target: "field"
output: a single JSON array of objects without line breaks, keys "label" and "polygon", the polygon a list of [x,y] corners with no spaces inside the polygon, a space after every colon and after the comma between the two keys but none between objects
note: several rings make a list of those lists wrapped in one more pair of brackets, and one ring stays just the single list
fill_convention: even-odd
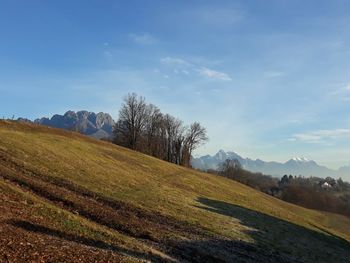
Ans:
[{"label": "field", "polygon": [[339,215],[311,210],[284,202],[228,179],[177,166],[115,145],[86,137],[79,134],[40,126],[0,120],[0,262],[137,262],[141,261],[164,262],[350,262],[350,218]]}]

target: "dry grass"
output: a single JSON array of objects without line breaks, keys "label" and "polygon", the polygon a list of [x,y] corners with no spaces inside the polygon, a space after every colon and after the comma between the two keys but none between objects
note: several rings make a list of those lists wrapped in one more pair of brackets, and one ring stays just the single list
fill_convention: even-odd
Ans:
[{"label": "dry grass", "polygon": [[[106,199],[125,203],[147,214],[152,213],[200,228],[214,236],[216,241],[193,240],[189,237],[175,246],[194,247],[219,254],[225,260],[225,247],[253,244],[257,247],[281,254],[286,260],[307,262],[318,261],[327,261],[332,254],[333,262],[342,262],[342,259],[350,258],[350,219],[343,216],[306,209],[276,199],[231,180],[181,167],[101,141],[94,140],[78,134],[34,125],[0,121],[0,156],[4,157],[0,162],[4,167],[17,166],[34,174],[69,182]],[[123,242],[129,245],[134,242],[140,251],[155,248],[154,244],[145,243],[123,234],[117,234],[104,226],[73,214],[64,207],[60,207],[56,204],[50,204],[51,209],[59,209],[74,216],[75,224],[94,226],[103,238],[109,242]],[[61,217],[49,216],[55,212],[47,212],[49,220],[60,222]],[[208,247],[222,247],[222,251],[209,251]],[[94,237],[90,230],[81,234]],[[164,232],[168,241],[172,238]],[[177,239],[181,234],[174,231]],[[167,249],[158,248],[167,254]],[[161,226],[159,234],[163,235]],[[71,231],[67,223],[67,231]],[[107,231],[112,237],[107,237]],[[242,242],[232,244],[229,242]],[[256,250],[257,256],[260,250]]]}]

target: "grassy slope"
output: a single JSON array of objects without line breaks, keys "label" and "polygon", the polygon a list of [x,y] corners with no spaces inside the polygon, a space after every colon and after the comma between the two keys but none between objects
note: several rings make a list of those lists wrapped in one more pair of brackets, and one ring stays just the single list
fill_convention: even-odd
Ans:
[{"label": "grassy slope", "polygon": [[[137,262],[148,258],[148,254],[153,253],[156,257],[160,256],[165,257],[162,253],[144,245],[137,240],[110,230],[98,224],[93,223],[78,215],[69,212],[52,205],[29,193],[21,190],[6,182],[0,180],[0,209],[2,212],[0,216],[0,262],[77,262],[80,260],[83,262],[106,262],[110,260],[117,262]],[[116,255],[110,256],[110,250],[117,251]]]},{"label": "grassy slope", "polygon": [[[0,121],[0,154],[5,155],[18,164],[35,173],[66,180],[107,198],[128,203],[147,212],[155,212],[182,222],[190,223],[215,235],[215,239],[188,240],[184,238],[181,242],[182,247],[198,247],[206,250],[210,247],[222,247],[228,250],[232,240],[244,244],[254,244],[259,247],[279,252],[288,259],[307,261],[328,261],[331,254],[334,261],[345,262],[350,256],[350,219],[343,216],[305,209],[276,199],[230,180],[177,166],[107,143],[98,141],[73,133],[32,125]],[[101,232],[104,240],[106,235],[112,235],[110,242],[133,244],[139,252],[151,250],[153,246],[123,235],[87,220],[71,214],[72,220]],[[0,182],[3,189],[15,189],[6,181]],[[45,204],[52,209],[60,210],[54,204]],[[86,236],[93,235],[90,229],[82,234]],[[52,222],[59,221],[63,218],[53,216]],[[63,224],[62,231],[71,231]],[[224,250],[221,257],[225,259]],[[26,193],[34,198],[34,194]],[[3,166],[8,165],[3,160]]]}]

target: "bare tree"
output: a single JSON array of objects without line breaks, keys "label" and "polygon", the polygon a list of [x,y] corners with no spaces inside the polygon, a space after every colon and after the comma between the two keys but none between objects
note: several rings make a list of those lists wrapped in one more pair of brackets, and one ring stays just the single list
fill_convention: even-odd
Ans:
[{"label": "bare tree", "polygon": [[147,107],[146,113],[147,117],[147,122],[145,127],[145,131],[146,149],[148,154],[155,156],[159,158],[161,154],[161,131],[163,123],[163,115],[157,107],[152,104],[148,104]]},{"label": "bare tree", "polygon": [[242,169],[242,166],[238,159],[226,159],[224,162],[220,163],[218,169],[221,173],[225,175],[229,175],[231,173],[235,174],[234,173]]},{"label": "bare tree", "polygon": [[176,150],[180,147],[177,145],[176,147],[176,141],[178,144],[180,140],[181,142],[181,138],[183,135],[183,126],[182,121],[168,114],[165,114],[163,122],[164,122],[165,136],[164,146],[166,150],[166,160],[170,162],[177,163],[176,160]]},{"label": "bare tree", "polygon": [[[128,147],[134,150],[136,149],[138,141],[144,128],[146,124],[147,119],[147,115],[145,99],[141,96],[139,97],[134,93],[127,95],[124,99],[121,110],[119,112],[119,120],[115,127],[115,133],[117,137],[117,141],[118,140],[122,140],[126,145]],[[118,136],[122,137],[118,139]]]},{"label": "bare tree", "polygon": [[188,128],[184,126],[182,121],[168,114],[162,114],[160,110],[152,104],[146,104],[144,97],[139,97],[134,93],[126,95],[119,113],[119,119],[115,125],[114,129],[115,139],[115,143],[162,159],[174,163],[187,166],[190,166],[191,152],[207,140],[206,131],[199,123],[195,122]]},{"label": "bare tree", "polygon": [[195,122],[191,124],[187,132],[186,138],[184,143],[185,143],[184,147],[186,152],[184,155],[183,162],[182,160],[183,165],[188,166],[190,166],[190,160],[193,151],[208,140],[207,134],[206,133],[206,129],[199,124],[201,123]]}]

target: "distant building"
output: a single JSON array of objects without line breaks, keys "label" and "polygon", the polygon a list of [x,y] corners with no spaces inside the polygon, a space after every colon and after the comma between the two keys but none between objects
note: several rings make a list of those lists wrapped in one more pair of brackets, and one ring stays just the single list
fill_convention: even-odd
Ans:
[{"label": "distant building", "polygon": [[327,182],[325,182],[320,186],[324,189],[327,189],[332,188],[332,185]]}]

